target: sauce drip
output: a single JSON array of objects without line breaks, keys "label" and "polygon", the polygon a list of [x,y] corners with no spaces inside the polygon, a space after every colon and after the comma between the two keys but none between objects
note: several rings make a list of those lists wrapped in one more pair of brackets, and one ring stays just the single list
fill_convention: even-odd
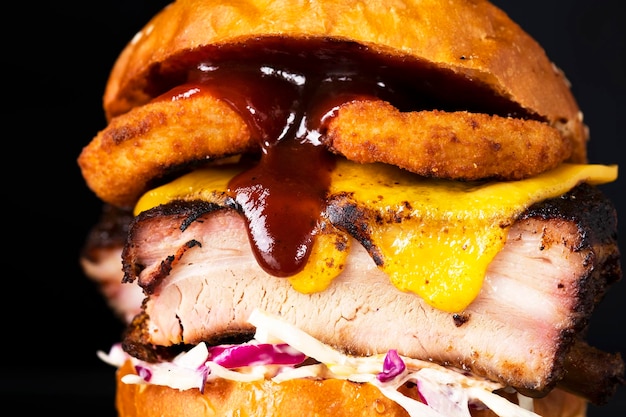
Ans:
[{"label": "sauce drip", "polygon": [[227,102],[243,117],[261,148],[261,156],[251,167],[229,181],[228,191],[241,207],[246,220],[247,230],[257,262],[267,273],[279,277],[293,276],[304,268],[312,248],[315,234],[325,207],[325,202],[335,158],[321,143],[325,125],[341,104],[356,99],[383,98],[395,93],[393,88],[375,75],[348,70],[339,72],[293,71],[283,67],[249,64],[243,65],[230,62],[219,66],[200,65],[190,74],[189,83],[176,89],[178,96],[186,89],[208,93]]}]

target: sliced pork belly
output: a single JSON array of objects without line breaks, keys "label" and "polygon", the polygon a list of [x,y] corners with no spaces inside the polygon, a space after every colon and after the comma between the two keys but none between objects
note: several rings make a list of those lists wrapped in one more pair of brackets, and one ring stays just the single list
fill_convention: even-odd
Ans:
[{"label": "sliced pork belly", "polygon": [[[201,342],[219,343],[232,338],[248,339],[255,330],[246,320],[254,308],[258,308],[280,316],[323,342],[354,355],[369,355],[395,349],[403,355],[430,360],[464,369],[514,387],[529,395],[540,395],[568,377],[568,353],[579,341],[577,335],[583,332],[594,306],[602,296],[608,284],[620,278],[619,255],[615,240],[616,227],[613,207],[591,187],[579,187],[573,194],[531,208],[510,229],[505,247],[489,266],[481,293],[462,313],[448,313],[431,307],[415,294],[397,291],[360,242],[353,238],[344,271],[322,292],[306,294],[294,290],[287,279],[270,276],[259,267],[251,250],[242,216],[229,204],[191,203],[173,203],[144,212],[133,222],[123,256],[125,282],[137,281],[147,294],[142,313],[135,318],[124,341],[125,350],[145,360],[156,360],[168,349]],[[615,389],[623,370],[621,358],[611,356],[610,371],[589,384],[601,387],[602,392],[578,392],[596,401]],[[334,205],[334,222],[339,228],[350,229],[341,222],[340,210],[350,210],[353,219],[355,209],[338,200]]]},{"label": "sliced pork belly", "polygon": [[123,210],[105,204],[98,222],[93,226],[88,235],[81,252],[79,261],[85,275],[94,281],[111,309],[125,323],[130,322],[134,316],[140,312],[141,303],[144,297],[143,290],[139,286],[122,284],[123,274],[121,256],[128,232],[129,225],[133,217],[131,211]]}]

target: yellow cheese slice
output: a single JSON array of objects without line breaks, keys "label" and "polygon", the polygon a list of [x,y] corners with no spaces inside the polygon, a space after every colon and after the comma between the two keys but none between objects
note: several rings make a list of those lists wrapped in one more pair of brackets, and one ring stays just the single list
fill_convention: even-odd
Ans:
[{"label": "yellow cheese slice", "polygon": [[[359,164],[341,159],[332,174],[329,196],[350,192],[352,201],[362,208],[376,214],[382,221],[369,223],[371,242],[382,253],[384,262],[380,267],[399,290],[416,293],[433,307],[450,312],[459,312],[466,308],[478,295],[489,263],[504,245],[508,231],[515,218],[534,203],[563,194],[583,182],[597,185],[614,181],[617,177],[617,166],[586,164],[563,164],[555,169],[532,178],[517,181],[497,182],[462,182],[424,178],[385,164]],[[191,200],[201,198],[208,200],[227,191],[228,181],[240,171],[237,167],[222,167],[197,170],[145,194],[139,201],[135,209],[135,214],[175,199]],[[342,270],[349,249],[339,250],[333,242],[340,237],[336,232],[320,236],[313,246],[310,257],[303,271],[289,279],[295,289],[304,293],[323,291]]]}]

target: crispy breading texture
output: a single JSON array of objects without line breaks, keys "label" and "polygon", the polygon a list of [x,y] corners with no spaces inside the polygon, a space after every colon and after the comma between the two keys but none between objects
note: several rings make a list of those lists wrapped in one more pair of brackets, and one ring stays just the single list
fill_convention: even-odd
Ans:
[{"label": "crispy breading texture", "polygon": [[123,115],[115,118],[81,151],[78,162],[88,186],[104,201],[119,207],[131,208],[143,192],[147,191],[154,181],[168,174],[170,170],[196,162],[209,160],[253,150],[258,147],[257,142],[251,139],[249,129],[243,120],[228,104],[209,95],[200,95],[190,99],[171,101],[156,101],[150,104],[135,108]]},{"label": "crispy breading texture", "polygon": [[402,113],[388,103],[380,101],[356,101],[342,106],[338,117],[330,121],[325,141],[330,150],[356,162],[365,163],[382,162],[398,166],[420,175],[448,179],[475,180],[489,178],[512,180],[530,177],[555,167],[570,156],[571,143],[560,135],[559,131],[541,122],[465,112],[423,111]]},{"label": "crispy breading texture", "polygon": [[[324,145],[334,152],[360,163],[381,162],[392,164],[421,175],[441,178],[471,180],[485,178],[518,179],[538,174],[557,165],[569,155],[571,143],[562,137],[557,130],[541,122],[462,112],[424,111],[402,113],[383,100],[351,101],[341,106],[329,123],[325,133]],[[196,163],[257,150],[257,141],[252,138],[245,122],[227,103],[206,94],[180,100],[152,102],[115,118],[83,150],[78,160],[88,185],[103,200],[119,207],[131,207],[149,187],[175,169]]]}]

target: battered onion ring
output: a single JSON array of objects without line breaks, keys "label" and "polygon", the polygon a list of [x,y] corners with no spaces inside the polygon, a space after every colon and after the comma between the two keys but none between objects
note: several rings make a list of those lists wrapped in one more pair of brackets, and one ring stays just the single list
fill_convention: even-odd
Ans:
[{"label": "battered onion ring", "polygon": [[[388,103],[381,101],[354,101],[341,106],[328,124],[325,142],[330,150],[357,162],[382,162],[395,165],[421,175],[441,178],[470,180],[483,178],[518,179],[534,175],[554,167],[570,155],[571,142],[563,138],[555,128],[541,122],[462,112],[425,111],[402,113]],[[200,95],[181,100],[152,102],[115,118],[83,150],[77,161],[89,186],[104,201],[119,207],[131,207],[141,195],[161,179],[179,168],[236,154],[258,151],[258,145],[242,117],[226,103],[209,95]]]},{"label": "battered onion ring", "polygon": [[127,113],[112,119],[109,123],[81,152],[77,160],[87,184],[100,199],[115,206],[131,209],[139,197],[161,178],[177,169],[191,164],[241,153],[258,150],[258,143],[251,138],[249,129],[244,121],[228,104],[209,95],[199,95],[184,100],[170,101],[156,101],[133,109]]},{"label": "battered onion ring", "polygon": [[572,149],[571,142],[562,136],[557,129],[541,122],[460,111],[454,112],[433,111],[401,112],[388,103],[380,101],[357,101],[342,105],[336,117],[330,121],[325,141],[330,150],[356,162],[362,163],[385,162],[424,176],[460,180],[475,180],[489,178],[505,180],[515,180],[530,177],[555,167],[570,156]]}]

